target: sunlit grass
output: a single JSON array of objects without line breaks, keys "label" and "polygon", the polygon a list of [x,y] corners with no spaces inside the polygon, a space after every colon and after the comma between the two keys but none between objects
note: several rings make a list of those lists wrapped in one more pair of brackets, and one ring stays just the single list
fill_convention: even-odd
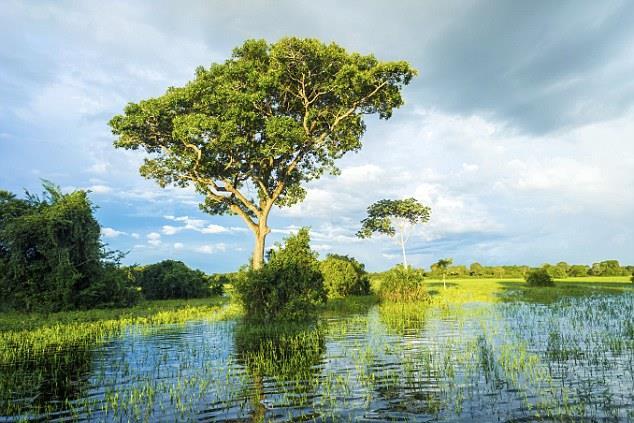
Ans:
[{"label": "sunlit grass", "polygon": [[0,315],[0,364],[33,358],[41,355],[92,345],[119,333],[127,327],[134,325],[154,325],[180,323],[195,320],[221,320],[238,317],[241,313],[240,307],[224,298],[217,297],[201,299],[148,301],[131,308],[109,309],[98,309],[86,311],[72,311],[46,314],[38,313],[7,313]]}]

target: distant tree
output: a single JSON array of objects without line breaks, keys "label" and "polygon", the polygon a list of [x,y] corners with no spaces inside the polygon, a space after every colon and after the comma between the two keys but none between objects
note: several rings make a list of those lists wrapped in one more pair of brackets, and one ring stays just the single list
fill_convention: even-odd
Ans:
[{"label": "distant tree", "polygon": [[616,260],[606,260],[598,263],[594,263],[590,271],[591,275],[596,276],[620,276],[627,275],[627,270],[621,268],[619,262]]},{"label": "distant tree", "polygon": [[484,270],[483,266],[479,263],[475,262],[471,264],[469,269],[471,277],[472,276],[483,276],[484,274]]},{"label": "distant tree", "polygon": [[435,262],[435,266],[440,269],[442,273],[443,283],[444,288],[446,289],[446,277],[448,266],[449,266],[453,263],[453,259],[451,258],[447,258],[443,259],[440,259],[436,264]]},{"label": "distant tree", "polygon": [[568,276],[573,277],[578,277],[587,276],[590,269],[590,267],[586,265],[571,265],[568,271]]},{"label": "distant tree", "polygon": [[397,240],[401,247],[403,258],[403,266],[408,267],[407,263],[405,246],[411,233],[411,229],[418,224],[427,222],[430,217],[431,209],[417,201],[414,197],[401,200],[391,200],[387,199],[381,200],[369,206],[367,210],[368,217],[361,221],[362,225],[361,230],[357,231],[357,236],[361,238],[369,238],[375,233],[383,234],[392,237],[398,235]]},{"label": "distant tree", "polygon": [[553,286],[554,284],[551,276],[546,269],[542,267],[543,268],[536,269],[529,271],[525,278],[528,285],[538,287],[544,287]]},{"label": "distant tree", "polygon": [[124,114],[116,116],[109,122],[113,132],[118,138],[114,146],[134,150],[141,148],[151,155],[140,168],[141,174],[158,182],[161,187],[172,184],[180,187],[191,186],[205,198],[200,207],[210,214],[238,214],[256,237],[251,266],[257,270],[263,264],[269,214],[273,206],[289,206],[302,201],[305,195],[303,184],[326,173],[337,174],[336,161],[348,152],[361,149],[361,138],[366,129],[363,116],[371,114],[383,119],[391,118],[393,110],[403,105],[401,90],[417,73],[407,62],[381,62],[373,56],[350,53],[336,44],[325,44],[315,39],[284,38],[270,45],[265,40],[249,40],[234,50],[232,56],[222,64],[213,64],[209,69],[197,68],[195,79],[181,88],[170,88],[162,96],[127,105]]},{"label": "distant tree", "polygon": [[506,276],[506,272],[503,266],[495,266],[495,267],[491,267],[491,271],[493,276],[496,278],[502,278]]},{"label": "distant tree", "polygon": [[569,266],[565,262],[561,262],[556,265],[545,264],[541,267],[548,272],[551,277],[559,279],[566,278],[568,274]]}]

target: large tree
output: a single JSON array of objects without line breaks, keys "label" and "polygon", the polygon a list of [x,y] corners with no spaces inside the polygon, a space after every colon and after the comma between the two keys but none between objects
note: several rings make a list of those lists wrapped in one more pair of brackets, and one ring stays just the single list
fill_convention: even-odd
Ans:
[{"label": "large tree", "polygon": [[414,198],[408,198],[400,200],[383,199],[374,203],[367,208],[367,217],[361,221],[362,226],[356,235],[361,238],[368,238],[376,233],[393,237],[397,235],[397,241],[401,247],[403,258],[403,264],[406,269],[407,263],[405,247],[414,226],[418,224],[428,222],[432,210],[428,207],[423,205]]},{"label": "large tree", "polygon": [[324,172],[336,174],[335,160],[347,153],[361,148],[361,137],[365,131],[364,114],[375,114],[384,119],[390,118],[394,109],[403,104],[401,90],[417,72],[406,62],[381,62],[372,55],[351,54],[336,44],[326,44],[314,39],[285,38],[273,44],[260,40],[250,40],[234,50],[232,56],[222,64],[212,64],[208,69],[198,68],[194,79],[181,88],[170,88],[160,97],[128,104],[123,115],[115,116],[110,122],[114,134],[118,136],[114,146],[129,149],[142,148],[151,155],[140,168],[141,175],[155,180],[163,187],[169,184],[184,187],[190,185],[205,197],[200,208],[211,214],[237,213],[255,235],[255,247],[251,263],[258,269],[263,262],[266,235],[271,231],[266,222],[273,206],[289,206],[303,200],[305,192],[301,184],[320,177]]}]

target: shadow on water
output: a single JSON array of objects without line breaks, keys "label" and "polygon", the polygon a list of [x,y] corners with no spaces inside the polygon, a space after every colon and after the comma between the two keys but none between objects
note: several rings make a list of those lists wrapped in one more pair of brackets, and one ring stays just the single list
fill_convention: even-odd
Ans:
[{"label": "shadow on water", "polygon": [[310,410],[315,393],[320,381],[321,367],[325,350],[325,336],[322,329],[313,322],[298,324],[261,324],[244,321],[236,325],[234,334],[235,350],[238,362],[244,366],[252,381],[251,405],[252,409],[251,421],[262,421],[282,417],[275,415],[275,407],[271,406],[272,402],[281,402],[284,415],[288,414],[290,410],[303,418],[310,416]]},{"label": "shadow on water", "polygon": [[26,414],[31,415],[53,414],[68,409],[68,402],[81,397],[88,384],[88,376],[91,370],[92,360],[92,351],[81,349],[68,348],[62,351],[46,353],[0,366],[0,414],[5,416]]}]

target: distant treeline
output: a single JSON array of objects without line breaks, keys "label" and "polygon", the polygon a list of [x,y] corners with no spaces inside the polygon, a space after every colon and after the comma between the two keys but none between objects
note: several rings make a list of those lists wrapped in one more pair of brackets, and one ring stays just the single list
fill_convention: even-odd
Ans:
[{"label": "distant treeline", "polygon": [[[606,260],[589,265],[569,264],[563,261],[556,264],[545,264],[540,267],[544,269],[554,278],[578,277],[591,276],[628,276],[634,273],[634,266],[621,266],[617,260]],[[536,268],[524,265],[486,266],[476,262],[468,266],[462,265],[449,266],[446,271],[446,276],[456,278],[466,278],[470,277],[479,278],[523,278],[531,270]],[[430,271],[425,271],[425,277],[441,278],[444,270],[436,265],[432,265]]]}]

